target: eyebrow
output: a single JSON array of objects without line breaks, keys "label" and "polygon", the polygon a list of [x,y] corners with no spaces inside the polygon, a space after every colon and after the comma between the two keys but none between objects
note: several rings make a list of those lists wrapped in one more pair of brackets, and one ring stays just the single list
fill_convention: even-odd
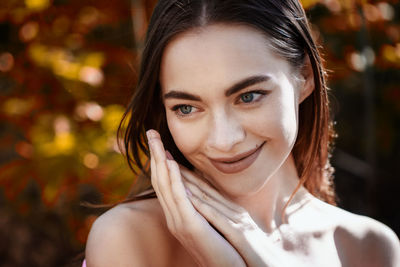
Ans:
[{"label": "eyebrow", "polygon": [[243,89],[256,84],[267,81],[270,79],[270,76],[264,75],[257,75],[255,76],[251,76],[235,84],[225,91],[225,96],[227,96],[227,97]]},{"label": "eyebrow", "polygon": [[[251,76],[240,81],[236,83],[230,87],[225,91],[225,96],[228,97],[243,89],[256,84],[267,81],[271,78],[267,75],[254,75],[256,76]],[[200,96],[188,93],[185,92],[172,90],[164,95],[164,99],[169,99],[171,98],[198,101],[202,101]]]}]

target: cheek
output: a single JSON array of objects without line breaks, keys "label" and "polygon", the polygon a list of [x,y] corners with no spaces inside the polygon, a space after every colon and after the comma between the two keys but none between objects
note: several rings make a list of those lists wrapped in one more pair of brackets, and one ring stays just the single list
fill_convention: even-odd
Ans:
[{"label": "cheek", "polygon": [[252,125],[256,125],[253,129],[260,134],[275,141],[275,143],[279,143],[281,145],[291,146],[294,142],[296,138],[297,132],[297,114],[295,102],[293,101],[293,97],[289,96],[282,95],[267,106],[262,113],[256,120],[252,122]]},{"label": "cheek", "polygon": [[178,118],[174,117],[174,115],[167,115],[167,121],[170,132],[176,145],[183,155],[186,157],[198,151],[201,146],[202,137],[201,129],[195,129],[200,127],[195,127],[189,123],[183,122]]},{"label": "cheek", "polygon": [[297,135],[297,113],[294,107],[294,105],[291,106],[288,106],[284,107],[284,112],[281,113],[280,122],[280,126],[282,130],[282,134],[286,141],[292,144],[295,140]]},{"label": "cheek", "polygon": [[280,121],[280,125],[282,136],[286,143],[291,147],[294,145],[297,135],[298,126],[297,111],[296,104],[293,98],[288,96],[283,98],[287,101],[282,101],[280,116],[279,121]]}]

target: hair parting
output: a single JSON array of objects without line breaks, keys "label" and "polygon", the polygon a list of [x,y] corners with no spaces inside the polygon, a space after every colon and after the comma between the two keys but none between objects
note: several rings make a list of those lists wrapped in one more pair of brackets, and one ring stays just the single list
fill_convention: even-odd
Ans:
[{"label": "hair parting", "polygon": [[313,71],[315,88],[313,92],[299,106],[299,124],[298,135],[292,152],[300,179],[297,187],[286,204],[285,209],[295,194],[302,185],[313,195],[330,204],[335,204],[335,195],[332,181],[333,169],[330,165],[329,161],[331,146],[335,135],[331,121],[329,108],[328,89],[326,83],[326,74],[318,48],[312,37],[310,27],[304,10],[298,0],[250,0],[246,1],[236,0],[201,0],[197,1],[185,0],[160,0],[155,8],[149,24],[145,42],[137,85],[118,129],[118,137],[130,167],[137,176],[137,181],[132,192],[124,202],[132,201],[139,198],[155,197],[154,192],[142,193],[151,188],[148,164],[149,150],[144,132],[148,129],[156,129],[163,138],[165,149],[169,150],[177,162],[190,169],[194,168],[185,158],[176,146],[168,129],[164,108],[161,97],[159,79],[161,59],[165,48],[170,41],[180,34],[192,30],[198,30],[208,25],[220,23],[245,25],[253,28],[266,35],[270,41],[273,50],[279,55],[284,58],[295,68],[300,69],[308,56]]}]

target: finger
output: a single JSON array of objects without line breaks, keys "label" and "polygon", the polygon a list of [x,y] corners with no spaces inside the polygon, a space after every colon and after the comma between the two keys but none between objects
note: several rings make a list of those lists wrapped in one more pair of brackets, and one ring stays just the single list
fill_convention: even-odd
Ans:
[{"label": "finger", "polygon": [[150,156],[151,174],[151,182],[161,206],[164,212],[164,214],[166,218],[167,224],[170,228],[174,226],[174,220],[167,204],[162,193],[159,188],[157,178],[158,180],[156,165],[151,146],[149,141],[150,152]]},{"label": "finger", "polygon": [[165,201],[169,201],[166,198],[166,194],[169,190],[169,178],[168,169],[166,165],[166,157],[162,142],[161,141],[157,132],[153,130],[150,130],[146,133],[148,134],[149,144],[152,162],[155,172],[152,172],[154,182],[156,187],[158,188],[158,192],[162,195]]},{"label": "finger", "polygon": [[196,216],[197,211],[194,208],[188,196],[187,189],[186,189],[182,180],[180,169],[178,164],[173,160],[167,160],[167,163],[170,175],[171,183],[171,190],[176,204],[183,218],[187,217]]},{"label": "finger", "polygon": [[239,219],[237,217],[241,215],[233,210],[225,205],[221,202],[215,199],[196,185],[190,182],[186,181],[185,182],[185,187],[189,189],[192,195],[206,203],[210,206],[214,207],[217,210],[224,216],[228,219],[234,222],[235,222]]},{"label": "finger", "polygon": [[186,180],[200,188],[209,196],[229,208],[236,212],[244,212],[245,210],[240,206],[227,199],[221,195],[218,191],[199,178],[195,176],[192,172],[183,167],[183,169],[181,166],[181,172]]},{"label": "finger", "polygon": [[150,143],[149,141],[148,146],[149,144],[150,158],[150,164],[151,178],[151,182],[154,189],[157,195],[158,195],[158,190],[159,192],[158,186],[156,182],[156,175],[157,171],[156,170],[156,166],[153,154]]},{"label": "finger", "polygon": [[156,177],[155,181],[158,187],[160,193],[163,197],[165,201],[169,208],[170,212],[175,212],[174,209],[173,200],[171,192],[170,177],[166,159],[165,150],[158,134],[150,139],[150,143],[153,154],[156,167]]},{"label": "finger", "polygon": [[[175,162],[175,165],[170,163],[174,175],[171,175],[171,171],[168,167],[167,162],[167,155],[159,135],[156,131],[152,131],[150,134],[152,150],[155,158],[158,179],[157,180],[159,190],[162,194],[166,204],[173,218],[176,227],[180,227],[184,226],[183,221],[188,219],[188,214],[184,214],[189,212],[189,216],[193,216],[196,212],[186,195],[186,192],[182,183],[179,167]],[[173,183],[171,179],[175,179]],[[174,189],[172,186],[174,183]]]},{"label": "finger", "polygon": [[190,198],[191,201],[196,210],[211,224],[219,231],[228,239],[233,246],[238,240],[237,225],[233,221],[228,218],[219,210],[212,206],[208,203],[199,198],[195,195],[192,195]]},{"label": "finger", "polygon": [[[274,262],[279,252],[276,246],[268,239],[266,234],[250,219],[239,224],[236,224],[229,220],[221,214],[219,210],[205,202],[201,199],[194,195],[192,195],[191,200],[196,209],[217,229],[245,260],[247,264],[246,266],[265,266],[266,263],[272,263],[267,266],[286,266],[279,262]],[[257,246],[249,246],[250,243],[257,244]],[[268,255],[268,259],[263,257]],[[264,254],[267,250],[268,254]]]}]

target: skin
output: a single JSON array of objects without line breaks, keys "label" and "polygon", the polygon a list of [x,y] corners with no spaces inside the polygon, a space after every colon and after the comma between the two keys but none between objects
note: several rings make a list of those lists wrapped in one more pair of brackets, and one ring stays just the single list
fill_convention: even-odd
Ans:
[{"label": "skin", "polygon": [[[285,211],[286,222],[282,221],[281,211],[298,183],[298,177],[291,153],[297,134],[299,105],[313,90],[313,77],[307,58],[304,68],[295,70],[288,62],[274,54],[269,46],[268,38],[252,28],[235,25],[218,24],[181,34],[167,45],[162,59],[160,80],[169,129],[178,148],[197,170],[192,172],[177,164],[169,153],[164,150],[161,138],[154,129],[147,132],[151,155],[151,180],[158,199],[139,201],[119,205],[101,216],[92,227],[87,244],[86,257],[88,266],[314,266],[398,266],[400,262],[400,244],[394,233],[384,225],[369,218],[355,215],[320,201],[301,188]],[[260,151],[257,158],[248,168],[236,173],[226,174],[215,168],[210,159],[232,157],[259,147]],[[241,80],[255,76],[269,77],[227,96],[226,90]],[[202,98],[198,100],[177,98],[177,92],[189,94]]]},{"label": "skin", "polygon": [[[275,56],[268,47],[268,41],[263,35],[247,27],[231,27],[214,25],[195,34],[188,33],[175,40],[166,48],[162,62],[160,80],[164,96],[173,90],[201,96],[202,101],[185,101],[173,98],[165,99],[166,115],[169,128],[177,146],[184,155],[209,182],[222,193],[251,212],[268,231],[272,231],[280,218],[280,213],[274,207],[282,208],[286,201],[285,197],[292,192],[297,184],[298,177],[294,163],[290,153],[297,135],[297,116],[301,93],[303,98],[312,92],[311,82],[299,89],[300,81],[298,71],[294,72],[288,62]],[[253,164],[244,171],[233,174],[223,174],[210,163],[209,158],[231,157],[250,150],[264,143],[261,153]],[[227,97],[225,95],[226,89],[238,82],[257,75],[263,75],[269,77],[267,81],[255,84]],[[182,117],[181,112],[172,110],[174,105],[193,105],[192,114]],[[252,103],[244,103],[240,96],[255,90],[261,90],[265,95],[254,93]],[[258,209],[258,203],[275,203],[271,209]]]}]

